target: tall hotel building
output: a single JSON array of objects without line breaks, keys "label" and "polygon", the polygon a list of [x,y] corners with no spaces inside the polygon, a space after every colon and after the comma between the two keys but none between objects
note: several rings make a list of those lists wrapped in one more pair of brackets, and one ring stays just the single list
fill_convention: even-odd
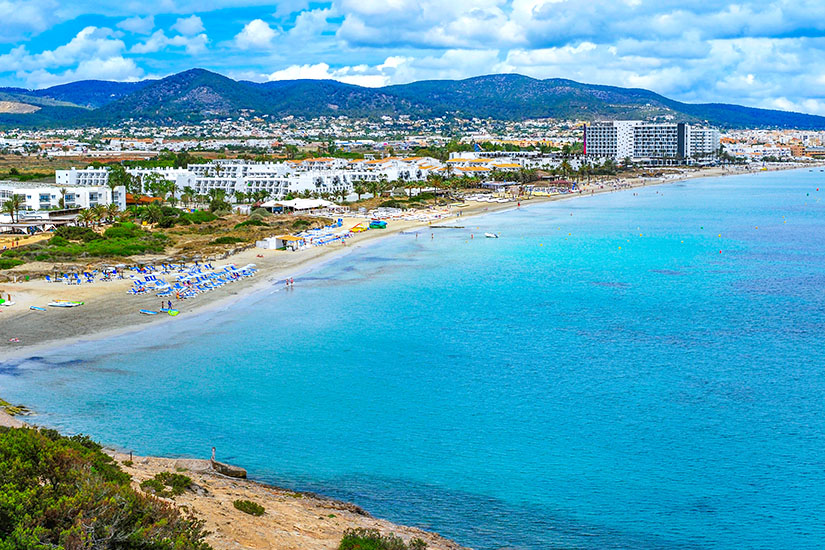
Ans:
[{"label": "tall hotel building", "polygon": [[585,127],[585,151],[588,156],[601,158],[608,157],[617,160],[629,158],[635,161],[679,160],[692,159],[713,154],[719,147],[720,135],[717,129],[692,126],[686,123],[647,123],[640,121],[600,121]]}]

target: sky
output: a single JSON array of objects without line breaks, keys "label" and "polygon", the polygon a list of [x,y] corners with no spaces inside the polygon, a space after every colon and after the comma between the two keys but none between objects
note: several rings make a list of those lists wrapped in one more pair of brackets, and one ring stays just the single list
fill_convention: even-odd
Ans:
[{"label": "sky", "polygon": [[473,2],[441,0],[335,0],[331,2],[229,0],[0,0],[0,86],[40,88],[83,79],[130,81],[162,77],[194,67],[212,70],[233,78],[260,81],[304,78],[333,79],[369,87],[428,79],[458,79],[493,73],[518,73],[537,78],[567,78],[583,82],[649,89],[675,99],[691,102],[723,102],[825,115],[825,0],[728,1],[724,0],[480,0]]}]

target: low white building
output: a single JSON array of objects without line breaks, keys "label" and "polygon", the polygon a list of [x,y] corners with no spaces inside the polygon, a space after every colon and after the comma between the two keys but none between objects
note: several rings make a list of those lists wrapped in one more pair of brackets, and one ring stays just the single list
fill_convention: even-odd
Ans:
[{"label": "low white building", "polygon": [[[141,192],[147,192],[144,183],[146,177],[151,174],[158,174],[164,179],[175,183],[176,195],[180,196],[186,188],[192,189],[196,194],[205,195],[214,190],[220,190],[230,197],[237,193],[264,192],[270,198],[277,199],[308,192],[352,195],[355,182],[360,181],[366,182],[384,180],[391,182],[425,181],[430,173],[445,169],[438,160],[427,157],[417,157],[352,160],[337,158],[315,158],[282,162],[253,162],[242,160],[216,160],[208,163],[190,165],[186,168],[127,168],[126,171],[141,183]],[[56,175],[57,184],[63,186],[95,186],[106,185],[109,172],[107,168],[89,168],[83,169],[57,170]]]},{"label": "low white building", "polygon": [[64,208],[87,208],[99,205],[107,206],[114,203],[123,211],[126,207],[126,195],[124,187],[116,187],[113,194],[108,186],[72,186],[74,187],[52,185],[20,184],[12,182],[0,182],[0,207],[14,195],[23,196],[23,204],[21,210],[34,211],[60,209],[60,198],[64,198]]}]

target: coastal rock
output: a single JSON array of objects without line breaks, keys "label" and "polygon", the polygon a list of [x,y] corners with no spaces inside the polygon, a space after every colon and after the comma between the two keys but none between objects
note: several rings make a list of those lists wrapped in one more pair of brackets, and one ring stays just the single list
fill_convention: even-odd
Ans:
[{"label": "coastal rock", "polygon": [[229,477],[247,479],[247,472],[243,468],[211,460],[211,465],[215,472],[216,472]]},{"label": "coastal rock", "polygon": [[176,469],[182,469],[198,473],[206,473],[212,471],[212,466],[208,460],[200,459],[177,459],[174,465]]}]

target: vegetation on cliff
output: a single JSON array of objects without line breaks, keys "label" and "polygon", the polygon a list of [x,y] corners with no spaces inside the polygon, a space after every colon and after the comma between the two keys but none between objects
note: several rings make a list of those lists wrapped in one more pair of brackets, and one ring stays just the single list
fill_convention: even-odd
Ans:
[{"label": "vegetation on cliff", "polygon": [[171,504],[132,489],[130,478],[98,445],[85,436],[63,437],[53,430],[17,429],[0,428],[0,550],[65,549],[182,550],[209,550],[202,522],[185,514]]}]

